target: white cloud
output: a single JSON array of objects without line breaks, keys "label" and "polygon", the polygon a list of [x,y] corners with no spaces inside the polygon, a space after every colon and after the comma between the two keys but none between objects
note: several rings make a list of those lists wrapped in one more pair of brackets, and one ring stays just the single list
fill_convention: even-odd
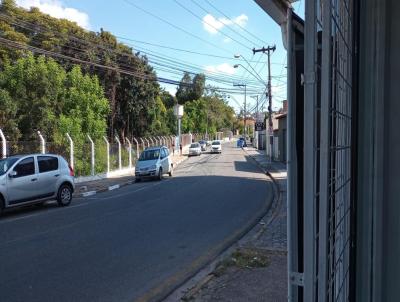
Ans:
[{"label": "white cloud", "polygon": [[16,4],[29,10],[32,7],[37,7],[41,11],[52,16],[53,17],[61,19],[66,19],[75,22],[80,26],[86,29],[90,29],[89,16],[85,13],[78,10],[74,8],[66,7],[60,1],[56,0],[16,0]]},{"label": "white cloud", "polygon": [[204,70],[209,73],[223,73],[231,75],[235,74],[236,70],[233,66],[227,63],[222,63],[224,64],[216,65],[209,65],[204,67]]},{"label": "white cloud", "polygon": [[232,40],[233,39],[226,37],[228,38],[223,39],[223,42],[226,43],[230,43]]},{"label": "white cloud", "polygon": [[212,14],[208,14],[203,17],[203,28],[208,32],[212,34],[216,34],[221,29],[225,26],[234,24],[239,25],[242,27],[246,26],[248,19],[248,17],[244,14],[242,14],[238,16],[231,19],[224,18],[215,18]]}]

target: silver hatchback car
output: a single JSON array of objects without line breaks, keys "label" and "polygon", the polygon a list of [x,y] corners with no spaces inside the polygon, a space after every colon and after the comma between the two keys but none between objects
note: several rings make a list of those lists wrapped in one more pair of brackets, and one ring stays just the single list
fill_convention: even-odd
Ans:
[{"label": "silver hatchback car", "polygon": [[145,178],[153,178],[155,177],[161,180],[164,174],[169,174],[170,177],[172,177],[173,171],[173,163],[171,158],[167,147],[163,146],[159,147],[154,147],[146,148],[141,154],[136,164],[135,171],[135,181],[138,182]]},{"label": "silver hatchback car", "polygon": [[29,155],[18,155],[9,157],[4,159],[0,159],[0,213],[5,209],[35,203],[42,203],[47,200],[56,199],[60,206],[66,206],[70,204],[74,188],[74,172],[62,156],[49,154],[33,154]]}]

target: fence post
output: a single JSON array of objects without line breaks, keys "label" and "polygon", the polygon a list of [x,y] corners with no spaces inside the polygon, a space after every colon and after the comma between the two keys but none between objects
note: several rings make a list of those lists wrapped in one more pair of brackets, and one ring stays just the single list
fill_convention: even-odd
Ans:
[{"label": "fence post", "polygon": [[127,138],[125,138],[128,143],[129,157],[129,169],[133,168],[132,167],[132,145],[129,139]]},{"label": "fence post", "polygon": [[45,141],[43,137],[40,132],[41,131],[37,131],[37,133],[41,142],[41,153],[44,154],[46,153],[45,150],[46,152],[45,147]]},{"label": "fence post", "polygon": [[118,156],[119,170],[123,169],[122,168],[121,150],[121,143],[118,137],[119,136],[115,136],[115,138],[118,144]]},{"label": "fence post", "polygon": [[6,140],[6,139],[1,129],[0,130],[0,137],[2,141],[2,158],[6,158],[7,152],[6,153],[7,148],[6,143],[7,145]]},{"label": "fence post", "polygon": [[154,142],[152,138],[153,137],[149,137],[149,139],[151,142],[152,146],[154,146]]},{"label": "fence post", "polygon": [[136,138],[134,136],[133,139],[135,141],[136,145],[136,151],[137,149],[136,156],[138,160],[139,158],[139,144]]},{"label": "fence post", "polygon": [[68,134],[70,133],[66,133],[66,135],[70,143],[70,165],[73,170],[74,168],[74,144],[72,139],[70,135]]},{"label": "fence post", "polygon": [[144,151],[146,147],[145,144],[144,140],[142,139],[144,138],[140,138],[141,142],[142,142],[143,150]]},{"label": "fence post", "polygon": [[148,139],[146,137],[145,139],[148,145],[148,147],[150,147],[150,143]]},{"label": "fence post", "polygon": [[91,144],[91,175],[94,176],[95,172],[95,150],[94,143],[89,134],[87,136]]},{"label": "fence post", "polygon": [[110,147],[109,142],[105,136],[103,136],[103,140],[104,140],[106,144],[107,160],[107,173],[111,172],[110,171]]}]

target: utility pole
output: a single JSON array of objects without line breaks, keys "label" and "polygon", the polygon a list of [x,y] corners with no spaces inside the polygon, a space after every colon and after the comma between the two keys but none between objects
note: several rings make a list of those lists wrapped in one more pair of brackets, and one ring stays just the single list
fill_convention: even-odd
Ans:
[{"label": "utility pole", "polygon": [[244,137],[246,141],[247,128],[246,130],[246,116],[247,112],[245,111],[247,111],[246,106],[246,97],[247,93],[246,86],[248,85],[244,84],[233,84],[233,86],[238,87],[244,87],[245,91],[244,106]]},{"label": "utility pole", "polygon": [[269,100],[268,113],[269,111],[269,125],[268,129],[270,140],[270,162],[272,162],[273,144],[273,133],[272,112],[272,100],[271,85],[271,81],[270,56],[272,51],[273,53],[276,49],[276,45],[272,46],[268,46],[267,48],[263,47],[261,49],[257,49],[253,48],[253,54],[260,52],[267,53],[268,57],[268,82],[267,87],[268,89],[267,96]]}]

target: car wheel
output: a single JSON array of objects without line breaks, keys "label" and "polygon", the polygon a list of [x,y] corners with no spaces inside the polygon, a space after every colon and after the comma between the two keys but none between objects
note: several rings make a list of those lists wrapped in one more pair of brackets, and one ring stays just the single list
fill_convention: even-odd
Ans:
[{"label": "car wheel", "polygon": [[140,182],[141,180],[141,178],[137,177],[135,178],[135,182]]},{"label": "car wheel", "polygon": [[71,186],[67,184],[64,184],[59,188],[57,196],[57,201],[60,206],[67,206],[71,203],[72,199],[72,190]]},{"label": "car wheel", "polygon": [[157,176],[158,180],[162,180],[163,176],[162,168],[160,168],[158,174],[158,178]]}]

